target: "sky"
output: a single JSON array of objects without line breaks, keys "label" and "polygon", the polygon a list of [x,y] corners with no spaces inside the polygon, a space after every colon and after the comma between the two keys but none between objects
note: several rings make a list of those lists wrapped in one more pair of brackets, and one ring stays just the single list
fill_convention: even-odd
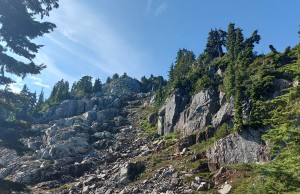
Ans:
[{"label": "sky", "polygon": [[129,76],[139,79],[144,75],[148,77],[152,74],[156,76],[161,75],[167,79],[169,67],[175,60],[178,49],[185,48],[192,51],[198,56],[204,49],[209,31],[216,28],[226,30],[230,22],[243,29],[244,36],[249,37],[257,28],[262,39],[255,49],[259,53],[268,53],[270,43],[279,51],[283,51],[288,46],[295,46],[300,40],[297,32],[300,28],[300,1],[296,0],[232,0],[226,1],[220,0],[98,0],[59,0],[60,7],[50,13],[50,17],[44,19],[54,23],[58,26],[53,32],[35,40],[35,42],[45,46],[40,50],[35,60],[39,64],[44,63],[48,67],[38,75],[29,75],[25,79],[15,78],[17,82],[10,87],[15,91],[20,91],[24,84],[28,85],[31,90],[39,93],[43,87],[46,96],[49,96],[53,86],[56,82],[62,79],[69,81],[70,85],[85,75],[89,75],[95,78],[99,77],[104,83],[109,75],[116,73],[122,75],[125,71]]}]

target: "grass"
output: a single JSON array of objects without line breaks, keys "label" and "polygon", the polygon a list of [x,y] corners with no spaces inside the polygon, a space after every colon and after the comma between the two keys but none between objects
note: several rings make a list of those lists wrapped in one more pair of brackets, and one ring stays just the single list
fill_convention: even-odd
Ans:
[{"label": "grass", "polygon": [[144,130],[143,133],[144,136],[155,136],[157,133],[157,125],[153,126],[146,120],[141,120],[139,123],[143,129]]}]

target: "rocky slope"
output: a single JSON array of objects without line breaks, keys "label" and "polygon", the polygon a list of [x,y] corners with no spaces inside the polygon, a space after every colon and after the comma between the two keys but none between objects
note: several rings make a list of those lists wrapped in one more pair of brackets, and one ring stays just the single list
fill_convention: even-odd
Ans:
[{"label": "rocky slope", "polygon": [[[187,95],[183,91],[177,90],[168,97],[165,103],[149,121],[158,123],[153,127],[161,137],[154,135],[149,135],[140,122],[149,116],[149,107],[153,107],[153,96],[149,93],[140,93],[136,82],[129,91],[120,88],[106,89],[106,93],[99,93],[87,96],[79,100],[67,100],[58,105],[52,107],[44,113],[41,123],[33,125],[31,130],[40,134],[20,140],[32,151],[21,156],[11,149],[0,147],[0,178],[22,183],[28,185],[29,190],[23,193],[101,193],[105,194],[118,193],[194,193],[200,191],[208,191],[214,193],[229,193],[232,187],[231,183],[225,181],[233,181],[245,175],[241,172],[220,166],[244,163],[262,163],[269,160],[267,143],[261,139],[264,129],[258,130],[248,129],[240,133],[234,133],[219,139],[213,139],[216,129],[224,123],[231,124],[235,113],[233,97],[226,101],[223,93],[207,90],[203,90],[192,96]],[[248,109],[246,101],[243,110],[246,118]],[[278,95],[282,87],[273,96]],[[180,136],[173,136],[176,132]]]}]

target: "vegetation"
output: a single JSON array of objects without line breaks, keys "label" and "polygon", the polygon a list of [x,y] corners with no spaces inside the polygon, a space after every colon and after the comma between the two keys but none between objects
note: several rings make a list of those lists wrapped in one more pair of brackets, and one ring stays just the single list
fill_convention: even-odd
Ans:
[{"label": "vegetation", "polygon": [[[54,8],[58,8],[58,0],[41,1],[35,0],[26,0],[22,1],[0,1],[0,39],[1,43],[0,48],[0,86],[4,87],[4,89],[0,89],[0,107],[1,111],[0,120],[4,120],[13,112],[17,112],[16,109],[20,109],[20,101],[24,101],[24,93],[20,95],[13,94],[10,89],[9,84],[14,83],[13,76],[24,78],[29,74],[39,74],[41,70],[45,68],[46,66],[42,64],[36,64],[32,61],[35,59],[37,51],[43,46],[35,44],[32,40],[52,31],[56,27],[54,23],[40,21],[46,16],[49,16],[49,12]],[[23,88],[26,93],[28,88]],[[32,100],[26,97],[30,102],[31,104]],[[37,19],[38,15],[42,19]],[[27,108],[29,107],[23,107],[23,110]]]},{"label": "vegetation", "polygon": [[[232,192],[239,193],[300,193],[300,174],[300,87],[297,83],[294,87],[283,87],[282,82],[295,83],[300,82],[300,43],[293,48],[288,47],[281,54],[273,45],[269,46],[271,53],[257,55],[254,51],[255,44],[259,44],[261,38],[256,29],[249,38],[245,37],[241,28],[236,28],[235,24],[229,23],[227,31],[216,29],[209,31],[204,51],[196,57],[193,52],[186,49],[179,49],[175,60],[170,67],[168,82],[160,76],[156,77],[152,75],[147,79],[144,75],[140,81],[143,92],[153,92],[156,96],[156,102],[155,111],[163,104],[167,96],[176,90],[182,90],[192,95],[204,89],[225,92],[227,101],[234,99],[235,114],[232,122],[227,120],[217,129],[214,137],[195,145],[190,148],[199,154],[204,151],[217,140],[235,132],[239,132],[250,127],[256,129],[270,129],[262,136],[271,146],[271,161],[263,165],[240,165],[226,166],[252,176],[245,176]],[[48,15],[51,10],[58,7],[58,0],[39,1],[35,0],[23,0],[21,1],[0,1],[0,85],[4,89],[0,89],[0,145],[14,149],[21,155],[31,151],[18,140],[23,137],[37,135],[27,131],[34,119],[42,114],[42,111],[65,100],[82,98],[94,93],[100,93],[103,89],[101,80],[97,78],[93,81],[92,76],[84,76],[70,87],[69,82],[62,79],[54,85],[49,99],[45,100],[43,90],[37,98],[36,92],[31,92],[26,84],[18,95],[10,90],[10,84],[14,83],[13,77],[15,76],[23,78],[30,74],[39,74],[46,66],[42,64],[35,64],[33,61],[42,45],[35,44],[32,40],[54,30],[55,24],[47,22],[42,22],[43,17]],[[173,157],[172,146],[155,155],[148,156],[144,158],[150,168],[144,176],[149,176],[155,170],[166,165],[173,165],[178,170],[195,170],[203,161],[192,161],[192,154],[188,155],[185,161],[178,157]],[[9,192],[13,190],[22,191],[26,189],[24,185],[0,179],[0,191]],[[145,135],[157,138],[157,127],[143,120],[139,123],[145,131]],[[128,76],[125,72],[122,76],[117,73],[106,79],[106,84],[112,83]],[[178,134],[172,133],[164,137],[170,147],[178,140]],[[210,172],[198,173],[205,177],[210,178]],[[249,117],[244,117],[246,105],[249,110]],[[65,185],[61,188],[68,188],[70,185]],[[38,15],[42,19],[37,19]]]},{"label": "vegetation", "polygon": [[[300,44],[293,48],[287,47],[283,53],[276,50],[271,44],[270,47],[271,53],[258,55],[253,51],[254,45],[259,43],[260,37],[256,29],[248,39],[244,37],[242,29],[235,27],[233,23],[229,24],[227,32],[220,30],[212,30],[209,32],[206,47],[196,60],[194,52],[184,49],[180,49],[177,54],[176,61],[170,66],[169,77],[165,90],[164,95],[168,95],[177,89],[184,90],[192,95],[202,89],[225,91],[227,101],[233,97],[234,101],[235,115],[233,119],[233,128],[230,124],[224,123],[216,130],[215,137],[217,139],[222,138],[233,132],[239,132],[249,127],[256,129],[260,128],[271,129],[262,137],[271,145],[272,151],[272,161],[264,165],[259,166],[246,170],[252,173],[252,178],[246,176],[234,192],[241,193],[295,193],[299,192],[300,179],[300,167],[299,163],[300,151],[300,111],[300,86],[293,87],[285,86],[280,86],[286,82],[299,82],[300,74],[299,52],[300,48]],[[247,118],[243,116],[246,105],[251,110]],[[283,89],[280,87],[288,87],[288,89]],[[226,48],[227,53],[222,51]]]}]

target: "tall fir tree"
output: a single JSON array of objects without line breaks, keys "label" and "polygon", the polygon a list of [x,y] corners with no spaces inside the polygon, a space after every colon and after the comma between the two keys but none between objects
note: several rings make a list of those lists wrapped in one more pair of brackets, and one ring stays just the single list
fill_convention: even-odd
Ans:
[{"label": "tall fir tree", "polygon": [[234,44],[234,58],[235,60],[239,58],[238,57],[240,53],[240,51],[241,53],[243,49],[243,45],[244,37],[242,33],[242,30],[239,28],[236,29],[235,38],[236,38]]},{"label": "tall fir tree", "polygon": [[226,47],[227,53],[231,58],[233,61],[234,57],[234,49],[236,38],[235,25],[234,23],[230,23],[228,27],[228,30],[226,40]]}]

